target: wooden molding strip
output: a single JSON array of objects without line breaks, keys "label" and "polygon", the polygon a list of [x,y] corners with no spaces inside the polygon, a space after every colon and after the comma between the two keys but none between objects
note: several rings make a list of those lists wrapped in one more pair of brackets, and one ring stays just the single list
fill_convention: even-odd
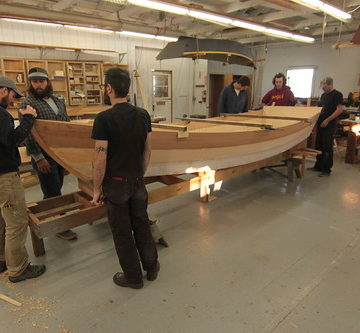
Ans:
[{"label": "wooden molding strip", "polygon": [[152,127],[157,128],[167,129],[172,130],[183,131],[187,131],[187,126],[185,125],[180,125],[166,124],[152,123]]},{"label": "wooden molding strip", "polygon": [[105,52],[122,54],[126,54],[127,53],[118,52],[113,50],[105,49],[85,48],[72,47],[62,46],[42,45],[38,44],[30,44],[24,43],[10,42],[0,41],[0,45],[7,46],[19,47],[32,48],[53,49],[65,50],[84,51],[90,51]]},{"label": "wooden molding strip", "polygon": [[189,134],[188,129],[186,125],[178,125],[168,124],[152,123],[152,127],[154,128],[158,128],[177,131],[178,135],[178,138],[185,138],[189,136]]},{"label": "wooden molding strip", "polygon": [[353,47],[360,46],[360,44],[356,44],[351,42],[349,43],[334,44],[333,43],[332,48],[336,49],[343,48]]},{"label": "wooden molding strip", "polygon": [[300,121],[307,122],[309,123],[310,121],[308,119],[299,117],[285,116],[276,116],[264,115],[260,115],[248,114],[247,112],[245,113],[234,114],[230,113],[222,113],[219,115],[226,117],[230,117],[228,116],[235,117],[243,117],[256,118],[271,119],[290,120]]},{"label": "wooden molding strip", "polygon": [[271,130],[275,130],[274,129],[272,126],[272,125],[263,124],[247,123],[235,121],[218,120],[210,119],[187,118],[186,118],[183,118],[181,119],[186,121],[193,122],[201,122],[213,124],[222,124],[231,125],[242,126],[253,127],[257,127],[261,129]]}]

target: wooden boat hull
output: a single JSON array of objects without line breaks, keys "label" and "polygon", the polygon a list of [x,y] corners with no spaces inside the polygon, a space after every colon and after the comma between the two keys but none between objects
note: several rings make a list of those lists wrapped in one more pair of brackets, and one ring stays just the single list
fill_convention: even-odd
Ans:
[{"label": "wooden boat hull", "polygon": [[[154,128],[152,136],[152,153],[151,160],[146,176],[152,176],[191,173],[200,171],[215,170],[251,163],[279,154],[291,148],[304,141],[310,135],[319,115],[320,108],[305,108],[271,107],[262,112],[254,111],[245,116],[231,115],[224,117],[212,118],[208,121],[192,122],[183,121],[177,125],[188,126],[188,135],[184,137],[178,130],[164,128]],[[74,123],[37,120],[32,131],[35,138],[46,152],[69,171],[84,181],[89,182],[92,178],[91,164],[94,146],[94,140],[90,139],[92,127],[92,123]],[[273,126],[273,130],[267,130],[258,126]],[[214,120],[218,123],[210,123]]]}]

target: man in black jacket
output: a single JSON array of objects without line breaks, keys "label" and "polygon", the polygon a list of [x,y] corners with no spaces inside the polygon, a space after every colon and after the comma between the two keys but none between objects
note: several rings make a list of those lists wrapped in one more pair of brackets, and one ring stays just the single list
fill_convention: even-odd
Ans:
[{"label": "man in black jacket", "polygon": [[225,113],[242,113],[248,111],[248,91],[250,84],[249,78],[245,76],[241,76],[241,77],[234,81],[229,85],[225,87],[221,93],[218,105],[218,114]]},{"label": "man in black jacket", "polygon": [[[29,70],[29,94],[21,104],[19,108],[23,108],[29,105],[37,110],[38,119],[65,121],[70,121],[66,111],[66,107],[63,101],[53,95],[53,90],[51,82],[49,79],[47,71],[41,68],[35,67]],[[60,196],[64,178],[64,168],[43,151],[31,134],[25,141],[28,154],[31,155],[31,162],[34,168],[37,172],[44,199]],[[65,240],[73,240],[77,239],[77,234],[71,230],[68,230],[57,234],[58,237]]]},{"label": "man in black jacket", "polygon": [[26,208],[24,191],[18,173],[18,168],[21,162],[17,146],[27,138],[36,116],[36,111],[31,106],[18,110],[22,116],[20,124],[15,130],[14,125],[14,120],[10,114],[6,109],[17,98],[23,97],[23,94],[18,90],[13,81],[4,76],[0,76],[0,208],[1,212],[0,217],[0,273],[8,269],[10,282],[18,282],[26,279],[38,277],[45,272],[45,265],[30,265],[28,261],[28,255],[25,247],[25,243],[27,234],[28,218]]}]

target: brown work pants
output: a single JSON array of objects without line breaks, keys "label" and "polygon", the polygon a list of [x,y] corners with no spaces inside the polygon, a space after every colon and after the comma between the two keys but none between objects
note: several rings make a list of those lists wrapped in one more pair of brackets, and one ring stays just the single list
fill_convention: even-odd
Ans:
[{"label": "brown work pants", "polygon": [[10,173],[0,174],[0,208],[1,212],[0,217],[0,261],[5,261],[9,272],[9,276],[18,276],[25,270],[28,264],[28,254],[25,245],[27,235],[28,219],[26,208],[24,191],[17,172],[8,172]]}]

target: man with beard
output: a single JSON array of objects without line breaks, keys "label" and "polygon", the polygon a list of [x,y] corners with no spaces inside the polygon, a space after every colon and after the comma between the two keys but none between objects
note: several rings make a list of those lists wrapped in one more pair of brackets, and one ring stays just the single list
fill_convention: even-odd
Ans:
[{"label": "man with beard", "polygon": [[118,272],[113,277],[114,283],[122,287],[138,289],[143,287],[143,275],[141,267],[147,272],[146,276],[147,280],[152,281],[156,279],[160,268],[156,247],[150,231],[149,219],[147,214],[148,196],[143,177],[149,164],[151,151],[151,120],[147,111],[129,104],[126,99],[130,85],[130,77],[127,71],[117,68],[110,68],[105,75],[105,104],[112,104],[111,108],[98,114],[93,125],[92,138],[96,140],[93,164],[93,203],[100,203],[103,195],[107,205],[108,219],[113,235],[116,250],[123,273]]},{"label": "man with beard", "polygon": [[18,173],[18,168],[21,162],[19,152],[17,147],[28,135],[32,127],[35,120],[36,112],[31,106],[18,110],[22,117],[20,124],[15,130],[14,125],[14,120],[10,114],[6,110],[8,106],[12,106],[14,100],[24,96],[17,88],[14,82],[5,76],[0,76],[0,273],[4,272],[7,268],[9,274],[8,277],[11,282],[19,282],[26,279],[35,278],[41,275],[45,272],[45,265],[31,265],[28,261],[28,255],[25,245],[27,235],[28,217],[26,209],[24,190],[20,181]]},{"label": "man with beard", "polygon": [[[66,108],[64,102],[53,95],[53,90],[51,82],[49,80],[47,71],[41,68],[34,67],[29,70],[29,76],[30,86],[28,90],[29,94],[21,104],[19,108],[23,108],[29,105],[37,110],[38,119],[65,121],[70,120],[66,112]],[[45,199],[61,195],[61,190],[63,183],[65,169],[43,151],[30,133],[26,142],[27,151],[31,158],[32,165],[37,172],[43,194],[43,198]],[[57,234],[58,237],[67,240],[72,240],[77,239],[77,234],[70,230]]]}]

